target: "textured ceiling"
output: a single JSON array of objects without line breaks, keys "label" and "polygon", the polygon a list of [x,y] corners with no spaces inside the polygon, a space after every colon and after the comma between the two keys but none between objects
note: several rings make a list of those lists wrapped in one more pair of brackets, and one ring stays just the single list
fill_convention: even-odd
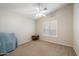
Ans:
[{"label": "textured ceiling", "polygon": [[[37,13],[36,10],[37,4],[35,3],[0,3],[0,10],[5,10],[17,13],[18,14],[20,14],[32,19],[35,19],[35,14]],[[53,12],[58,9],[68,4],[64,3],[40,3],[41,10],[44,10],[42,9],[47,8],[48,12],[47,15],[49,12]]]}]

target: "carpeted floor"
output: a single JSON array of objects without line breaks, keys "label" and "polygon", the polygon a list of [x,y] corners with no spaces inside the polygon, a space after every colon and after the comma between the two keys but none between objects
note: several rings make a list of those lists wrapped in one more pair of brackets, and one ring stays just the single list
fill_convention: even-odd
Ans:
[{"label": "carpeted floor", "polygon": [[7,56],[76,56],[75,51],[74,52],[73,48],[61,45],[47,42],[38,40],[36,41],[32,41],[28,43],[24,44],[20,46],[15,50],[7,54]]}]

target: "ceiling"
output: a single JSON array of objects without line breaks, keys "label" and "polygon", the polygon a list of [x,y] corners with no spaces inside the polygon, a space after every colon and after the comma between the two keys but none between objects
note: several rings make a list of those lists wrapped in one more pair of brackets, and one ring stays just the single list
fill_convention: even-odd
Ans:
[{"label": "ceiling", "polygon": [[[35,19],[35,16],[37,12],[36,10],[37,4],[35,3],[0,3],[0,10],[4,10],[14,12],[18,14],[23,15],[26,17],[33,19]],[[48,12],[44,14],[48,14],[49,12],[53,12],[58,9],[68,4],[66,3],[40,3],[41,10],[44,10],[44,8],[47,8]]]}]

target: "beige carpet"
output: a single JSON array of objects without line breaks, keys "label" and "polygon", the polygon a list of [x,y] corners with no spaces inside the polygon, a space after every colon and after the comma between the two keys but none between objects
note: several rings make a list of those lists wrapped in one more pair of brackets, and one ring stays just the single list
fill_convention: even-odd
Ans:
[{"label": "beige carpet", "polygon": [[47,42],[38,40],[39,41],[34,41],[30,42],[18,47],[15,51],[8,53],[7,56],[76,56],[75,52],[74,52],[73,48],[61,45]]}]

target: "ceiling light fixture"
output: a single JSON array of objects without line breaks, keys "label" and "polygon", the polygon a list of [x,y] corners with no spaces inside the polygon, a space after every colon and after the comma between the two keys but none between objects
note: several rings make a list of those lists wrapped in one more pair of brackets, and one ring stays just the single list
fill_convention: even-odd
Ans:
[{"label": "ceiling light fixture", "polygon": [[42,11],[41,6],[41,4],[39,3],[35,4],[37,5],[36,10],[37,12],[35,17],[38,18],[44,16],[46,16],[45,13],[47,10],[47,8],[44,8]]}]

